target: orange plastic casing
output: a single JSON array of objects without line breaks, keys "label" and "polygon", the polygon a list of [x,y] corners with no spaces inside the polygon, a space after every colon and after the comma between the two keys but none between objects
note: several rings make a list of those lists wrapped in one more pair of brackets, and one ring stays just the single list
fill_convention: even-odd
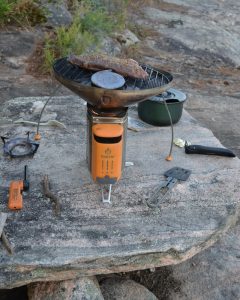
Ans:
[{"label": "orange plastic casing", "polygon": [[121,178],[122,165],[123,145],[123,127],[119,124],[97,124],[92,127],[92,158],[91,171],[93,180],[102,183],[114,183]]},{"label": "orange plastic casing", "polygon": [[9,198],[8,205],[9,209],[14,210],[22,209],[23,205],[22,190],[23,192],[23,181],[13,181],[10,183],[9,194]]}]

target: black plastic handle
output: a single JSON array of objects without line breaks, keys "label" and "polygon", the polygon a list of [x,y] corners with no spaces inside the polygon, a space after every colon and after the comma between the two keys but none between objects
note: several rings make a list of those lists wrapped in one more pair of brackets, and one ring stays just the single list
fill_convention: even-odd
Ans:
[{"label": "black plastic handle", "polygon": [[185,146],[185,153],[190,154],[195,154],[212,155],[222,156],[231,157],[235,157],[236,155],[230,150],[225,148],[211,147],[199,145],[188,145],[190,146]]},{"label": "black plastic handle", "polygon": [[27,177],[28,177],[27,174],[28,170],[28,166],[26,164],[24,167],[24,174],[23,187],[24,191],[30,190],[29,189],[29,185],[30,187],[29,181]]}]

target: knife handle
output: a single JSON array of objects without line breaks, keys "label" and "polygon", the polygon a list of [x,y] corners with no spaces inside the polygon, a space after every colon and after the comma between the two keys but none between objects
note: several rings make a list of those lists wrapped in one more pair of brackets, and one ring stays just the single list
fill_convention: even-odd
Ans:
[{"label": "knife handle", "polygon": [[222,156],[231,157],[235,157],[235,154],[230,150],[225,148],[211,147],[199,145],[188,145],[190,146],[185,146],[185,153],[190,154],[195,154],[212,155]]}]

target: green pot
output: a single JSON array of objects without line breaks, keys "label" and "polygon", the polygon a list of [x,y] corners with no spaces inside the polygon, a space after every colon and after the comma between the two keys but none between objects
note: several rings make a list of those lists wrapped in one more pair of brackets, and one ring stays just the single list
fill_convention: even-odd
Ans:
[{"label": "green pot", "polygon": [[[167,104],[172,120],[173,124],[177,123],[180,119],[182,115],[183,105],[186,99],[186,95],[177,90],[171,89],[171,91],[177,91],[176,96],[170,97],[174,94],[169,92],[169,95],[163,98],[162,95],[157,96],[145,101],[138,103],[138,114],[140,119],[152,125],[159,126],[168,126],[171,124],[170,120],[169,115],[165,106],[164,101],[165,100]],[[175,98],[181,94],[178,93],[182,93],[181,97]]]}]

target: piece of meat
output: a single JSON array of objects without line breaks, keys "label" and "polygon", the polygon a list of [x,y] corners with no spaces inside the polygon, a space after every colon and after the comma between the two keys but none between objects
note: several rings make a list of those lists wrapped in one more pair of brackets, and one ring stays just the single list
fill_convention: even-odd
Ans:
[{"label": "piece of meat", "polygon": [[135,60],[131,59],[123,59],[109,56],[101,54],[96,54],[98,55],[81,55],[79,56],[71,55],[68,57],[68,61],[73,64],[76,65],[80,66],[82,68],[96,71],[110,69],[123,76],[127,76],[139,79],[147,79],[148,75],[148,73],[142,69],[142,67]]}]

